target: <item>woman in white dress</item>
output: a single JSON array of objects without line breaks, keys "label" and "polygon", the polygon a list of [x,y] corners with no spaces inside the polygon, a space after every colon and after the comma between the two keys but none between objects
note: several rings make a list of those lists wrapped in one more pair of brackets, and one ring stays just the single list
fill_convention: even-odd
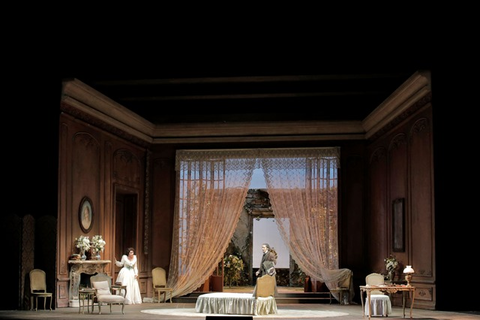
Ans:
[{"label": "woman in white dress", "polygon": [[125,304],[141,304],[142,300],[138,280],[138,274],[137,259],[134,248],[127,248],[127,253],[121,257],[121,261],[114,260],[117,267],[122,267],[116,279],[116,283],[126,286],[126,299]]}]

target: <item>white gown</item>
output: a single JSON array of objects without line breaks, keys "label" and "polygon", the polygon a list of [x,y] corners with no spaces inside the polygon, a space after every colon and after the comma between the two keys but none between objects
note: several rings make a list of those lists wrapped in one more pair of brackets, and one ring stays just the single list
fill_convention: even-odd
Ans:
[{"label": "white gown", "polygon": [[134,276],[138,275],[137,260],[136,254],[133,259],[129,260],[127,255],[123,255],[121,261],[115,261],[117,267],[122,267],[117,277],[116,282],[126,286],[126,299],[125,304],[141,304],[142,300],[139,286],[138,279]]}]

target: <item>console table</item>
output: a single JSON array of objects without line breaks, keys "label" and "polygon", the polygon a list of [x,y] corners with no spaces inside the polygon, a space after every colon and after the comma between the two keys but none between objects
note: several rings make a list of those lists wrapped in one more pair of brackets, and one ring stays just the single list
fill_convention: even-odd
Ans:
[{"label": "console table", "polygon": [[[415,293],[415,287],[411,286],[403,285],[380,285],[376,286],[372,285],[367,285],[363,286],[360,286],[361,301],[362,307],[362,313],[363,317],[365,316],[364,301],[364,294],[366,291],[367,299],[371,305],[371,299],[370,295],[372,290],[378,290],[384,292],[391,293],[402,292],[402,296],[403,316],[405,319],[405,301],[406,299],[405,294],[411,292],[410,319],[413,315],[413,309]],[[371,312],[372,308],[370,304],[368,317],[371,318]]]},{"label": "console table", "polygon": [[82,273],[90,275],[93,275],[97,273],[105,273],[105,266],[112,262],[109,260],[69,260],[68,262],[70,266],[69,279],[70,277],[69,294],[69,307],[79,307],[79,288],[81,276]]}]

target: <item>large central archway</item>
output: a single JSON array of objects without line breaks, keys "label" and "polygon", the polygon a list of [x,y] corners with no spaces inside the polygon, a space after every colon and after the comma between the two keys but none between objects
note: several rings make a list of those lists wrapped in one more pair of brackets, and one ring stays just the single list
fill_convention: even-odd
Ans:
[{"label": "large central archway", "polygon": [[295,260],[304,271],[321,281],[334,286],[351,275],[350,271],[338,270],[337,189],[340,148],[305,148],[301,149],[182,150],[178,150],[176,160],[177,182],[173,243],[169,275],[169,285],[174,288],[174,296],[184,295],[193,291],[212,273],[223,254],[235,229],[254,169],[259,167],[263,169],[268,190],[276,216],[277,225]]}]

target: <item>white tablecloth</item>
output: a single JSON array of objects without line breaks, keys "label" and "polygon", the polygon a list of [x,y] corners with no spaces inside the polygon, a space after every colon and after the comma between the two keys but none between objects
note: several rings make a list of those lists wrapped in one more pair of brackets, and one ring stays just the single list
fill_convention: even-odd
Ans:
[{"label": "white tablecloth", "polygon": [[208,293],[199,296],[197,299],[195,308],[196,312],[214,314],[239,314],[237,315],[245,314],[256,315],[277,314],[277,305],[274,297],[258,298],[257,301],[253,295],[249,293]]}]

